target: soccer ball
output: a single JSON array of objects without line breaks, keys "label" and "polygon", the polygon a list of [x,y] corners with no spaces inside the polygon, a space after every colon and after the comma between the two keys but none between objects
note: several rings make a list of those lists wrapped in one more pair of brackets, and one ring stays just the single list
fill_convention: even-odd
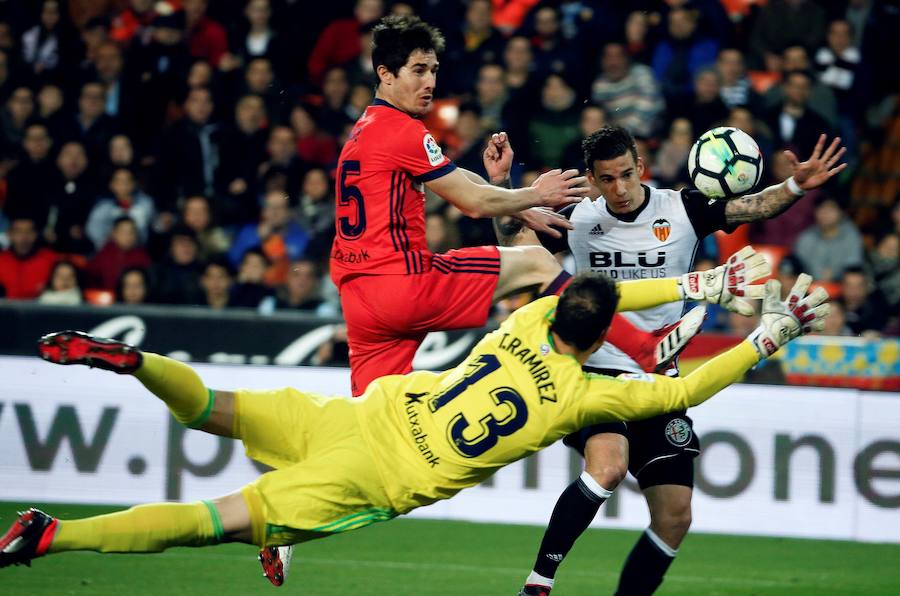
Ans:
[{"label": "soccer ball", "polygon": [[688,157],[688,169],[691,180],[695,187],[706,196],[712,199],[727,200],[748,192],[759,182],[763,169],[763,159],[758,146],[751,136],[738,129],[730,127],[718,127],[703,133],[693,146]]}]

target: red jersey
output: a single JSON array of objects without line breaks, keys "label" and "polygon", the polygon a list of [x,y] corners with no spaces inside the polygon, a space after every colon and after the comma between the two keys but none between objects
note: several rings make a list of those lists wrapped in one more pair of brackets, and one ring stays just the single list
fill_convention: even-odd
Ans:
[{"label": "red jersey", "polygon": [[332,279],[338,287],[347,279],[356,275],[407,274],[423,273],[431,268],[431,254],[425,242],[424,183],[452,172],[456,167],[443,153],[422,122],[382,100],[376,99],[357,122],[342,150],[338,163],[336,187],[336,235],[332,249],[330,267]]}]

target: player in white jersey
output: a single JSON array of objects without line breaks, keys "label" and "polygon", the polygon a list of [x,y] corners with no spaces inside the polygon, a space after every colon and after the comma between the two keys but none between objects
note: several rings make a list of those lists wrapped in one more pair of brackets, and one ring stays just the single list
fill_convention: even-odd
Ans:
[{"label": "player in white jersey", "polygon": [[[578,272],[591,270],[605,273],[617,281],[677,276],[690,272],[700,239],[720,229],[730,232],[740,224],[774,217],[786,210],[806,191],[820,186],[846,166],[837,164],[844,151],[837,137],[828,147],[823,134],[809,160],[801,163],[791,151],[786,153],[794,168],[792,177],[781,183],[731,201],[711,201],[697,191],[654,190],[639,182],[644,169],[631,134],[622,127],[604,127],[583,141],[588,181],[600,191],[601,198],[587,199],[562,211],[575,227],[559,239],[541,235],[538,240],[552,252],[571,250]],[[649,506],[651,522],[634,547],[621,573],[617,594],[651,594],[660,584],[691,524],[691,503],[693,484],[693,459],[701,450],[689,417],[682,411],[638,422],[602,424],[589,427],[564,439],[566,444],[580,451],[585,458],[585,472],[559,496],[533,568],[520,595],[548,595],[559,564],[628,471],[636,478]],[[642,372],[640,366],[608,342],[588,359],[584,370],[611,375]],[[673,303],[625,315],[636,325],[648,331],[678,321],[684,303]],[[534,234],[507,220],[496,226],[501,245],[536,242]],[[748,303],[736,303],[737,311],[747,315],[754,313]],[[678,375],[676,366],[666,374]]]}]

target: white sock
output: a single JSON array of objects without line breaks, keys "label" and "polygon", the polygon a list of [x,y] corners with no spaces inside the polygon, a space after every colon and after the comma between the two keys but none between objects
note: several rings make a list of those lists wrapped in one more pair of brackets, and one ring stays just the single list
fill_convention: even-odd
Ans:
[{"label": "white sock", "polygon": [[554,583],[554,579],[548,578],[536,573],[537,572],[532,571],[527,578],[525,584],[528,585],[536,585],[545,586],[552,589]]},{"label": "white sock", "polygon": [[649,528],[644,531],[653,544],[664,554],[669,557],[674,558],[677,554],[678,550],[671,547]]},{"label": "white sock", "polygon": [[580,476],[579,479],[583,484],[597,499],[603,500],[607,499],[612,495],[612,491],[604,488],[586,471],[583,471]]}]

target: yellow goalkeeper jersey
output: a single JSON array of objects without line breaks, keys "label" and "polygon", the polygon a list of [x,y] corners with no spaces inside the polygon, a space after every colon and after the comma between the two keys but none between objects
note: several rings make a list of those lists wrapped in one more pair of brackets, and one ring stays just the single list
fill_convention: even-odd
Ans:
[{"label": "yellow goalkeeper jersey", "polygon": [[502,467],[546,447],[566,435],[588,425],[604,421],[640,419],[697,405],[734,381],[759,360],[756,350],[746,341],[683,378],[675,379],[658,375],[640,374],[613,377],[584,373],[576,358],[556,352],[549,329],[559,298],[547,297],[526,305],[511,315],[497,330],[486,335],[459,366],[441,373],[423,372],[382,377],[371,384],[356,407],[364,437],[370,445],[393,507],[399,514],[450,496],[463,489],[476,485]]}]

